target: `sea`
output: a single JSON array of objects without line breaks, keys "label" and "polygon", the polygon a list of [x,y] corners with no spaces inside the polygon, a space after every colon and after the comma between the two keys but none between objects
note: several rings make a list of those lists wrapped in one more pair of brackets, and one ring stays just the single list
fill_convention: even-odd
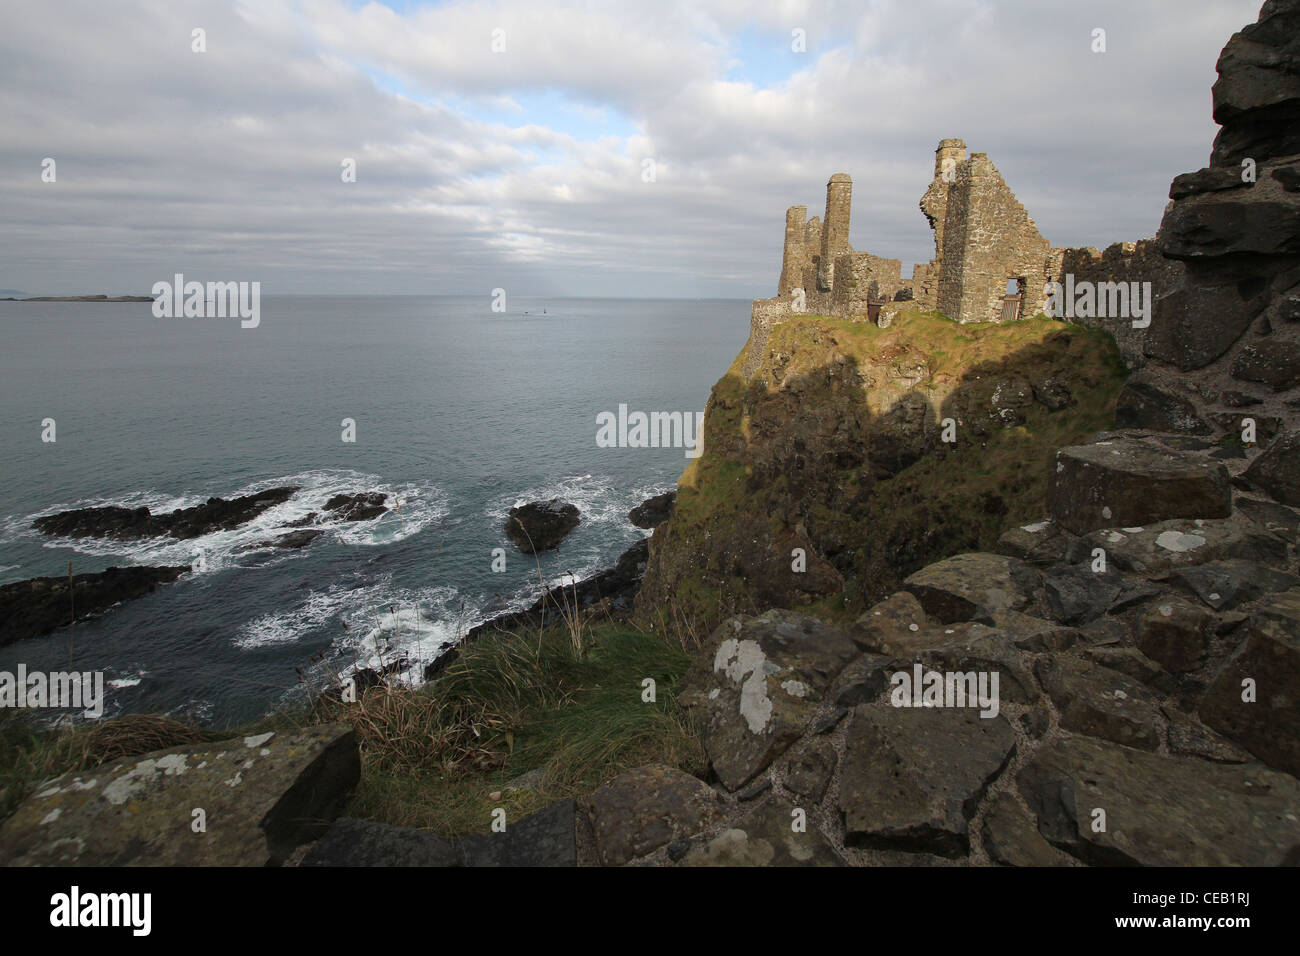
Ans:
[{"label": "sea", "polygon": [[[626,512],[649,496],[673,488],[689,460],[683,448],[599,447],[597,415],[628,411],[698,412],[748,337],[749,300],[509,298],[506,312],[494,312],[490,296],[322,297],[265,295],[256,328],[234,318],[156,318],[151,303],[0,303],[0,583],[137,564],[190,566],[181,579],[72,627],[0,648],[0,671],[102,671],[107,693],[102,719],[125,713],[164,713],[219,727],[247,721],[295,703],[327,676],[401,662],[394,678],[417,684],[424,665],[474,624],[533,602],[545,584],[578,580],[606,567],[647,532],[632,526]],[[55,539],[31,530],[36,516],[94,505],[148,506],[154,514],[283,485],[301,486],[292,498],[243,526],[191,540]],[[512,505],[557,497],[577,505],[582,522],[556,551],[527,557],[510,545],[502,528]],[[301,551],[259,548],[338,493],[382,491],[394,507],[376,520],[337,524]]]}]

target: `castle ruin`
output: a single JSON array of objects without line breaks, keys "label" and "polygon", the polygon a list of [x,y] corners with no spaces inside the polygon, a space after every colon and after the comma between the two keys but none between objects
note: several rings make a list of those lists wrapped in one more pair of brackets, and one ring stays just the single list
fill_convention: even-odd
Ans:
[{"label": "castle ruin", "polygon": [[[807,219],[807,207],[798,204],[787,209],[781,273],[776,297],[754,300],[751,322],[751,354],[745,372],[752,375],[773,325],[805,312],[888,325],[899,310],[936,311],[959,323],[1011,321],[1045,311],[1048,282],[1061,281],[1064,271],[1101,283],[1122,276],[1156,276],[1163,290],[1171,281],[1166,264],[1152,241],[1113,244],[1103,254],[1094,248],[1052,248],[985,152],[967,155],[965,141],[944,138],[936,148],[933,179],[919,203],[934,233],[935,255],[931,262],[914,265],[910,280],[901,277],[902,261],[856,251],[848,244],[852,183],[848,174],[834,173],[827,184],[824,218]],[[1124,329],[1105,322],[1131,363],[1141,364],[1140,345]]]}]

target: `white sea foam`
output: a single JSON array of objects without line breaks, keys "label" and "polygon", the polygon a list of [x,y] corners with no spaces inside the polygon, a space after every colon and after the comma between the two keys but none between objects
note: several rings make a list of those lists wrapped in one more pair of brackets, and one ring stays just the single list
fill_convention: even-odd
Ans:
[{"label": "white sea foam", "polygon": [[[77,539],[49,538],[30,528],[36,517],[73,509],[104,506],[147,507],[156,515],[206,502],[208,495],[166,496],[151,490],[116,499],[92,499],[55,505],[34,514],[6,519],[0,526],[0,544],[20,538],[38,540],[51,549],[71,546],[85,555],[123,558],[142,565],[188,565],[198,574],[216,572],[232,566],[263,566],[303,556],[300,551],[262,547],[281,535],[297,529],[292,525],[315,512],[315,522],[304,527],[318,528],[347,545],[368,546],[396,543],[445,518],[449,512],[447,497],[437,485],[413,483],[391,484],[374,475],[344,469],[321,469],[252,483],[219,494],[228,499],[283,486],[301,487],[289,500],[270,508],[237,528],[213,532],[194,539],[180,540],[168,537],[122,540],[89,537]],[[341,521],[323,507],[334,494],[376,491],[386,495],[387,512],[366,521]]]},{"label": "white sea foam", "polygon": [[[671,489],[661,484],[643,485],[631,488],[621,485],[612,477],[584,474],[564,477],[554,482],[534,487],[520,494],[499,497],[487,509],[487,518],[497,528],[503,527],[510,509],[532,501],[544,501],[556,498],[572,503],[580,510],[581,523],[563,543],[555,557],[563,568],[544,572],[546,586],[569,585],[609,566],[612,562],[606,549],[612,537],[623,536],[625,549],[647,532],[631,524],[627,513],[648,498]],[[536,600],[537,594],[533,592],[531,597],[520,605],[526,607]]]},{"label": "white sea foam", "polygon": [[292,644],[320,628],[332,628],[332,665],[343,677],[359,668],[381,669],[403,659],[410,665],[398,678],[418,684],[424,663],[435,659],[444,648],[457,641],[467,629],[481,622],[481,617],[459,607],[458,592],[451,587],[397,588],[388,577],[376,582],[353,587],[335,584],[321,592],[314,592],[294,607],[262,616],[240,627],[233,643],[243,650]]}]

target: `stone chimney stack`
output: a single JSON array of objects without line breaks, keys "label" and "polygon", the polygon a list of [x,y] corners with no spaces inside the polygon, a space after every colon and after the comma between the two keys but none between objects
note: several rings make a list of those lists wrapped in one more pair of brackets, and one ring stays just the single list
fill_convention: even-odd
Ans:
[{"label": "stone chimney stack", "polygon": [[966,145],[963,140],[954,138],[941,140],[936,151],[934,178],[939,181],[943,175],[945,160],[951,160],[954,165],[963,161],[966,157]]},{"label": "stone chimney stack", "polygon": [[850,251],[848,239],[850,218],[852,185],[850,175],[843,173],[837,173],[831,176],[827,184],[826,205],[822,233],[822,240],[818,273],[818,284],[821,291],[831,291],[833,287],[835,257]]},{"label": "stone chimney stack", "polygon": [[802,285],[803,265],[805,260],[806,206],[796,205],[787,209],[782,267],[778,289],[778,296],[784,296],[790,293],[793,289]]}]

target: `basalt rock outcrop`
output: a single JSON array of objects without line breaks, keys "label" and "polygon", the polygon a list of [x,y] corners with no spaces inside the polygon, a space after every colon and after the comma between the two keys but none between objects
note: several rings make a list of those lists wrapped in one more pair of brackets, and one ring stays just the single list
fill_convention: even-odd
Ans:
[{"label": "basalt rock outcrop", "polygon": [[508,537],[525,554],[557,548],[562,540],[580,523],[580,513],[576,506],[558,499],[542,502],[532,502],[511,508],[504,526]]},{"label": "basalt rock outcrop", "polygon": [[268,509],[286,501],[300,489],[296,487],[279,487],[231,499],[211,498],[204,504],[177,510],[161,515],[154,515],[145,507],[131,509],[118,506],[95,507],[71,510],[37,518],[33,522],[33,529],[49,535],[72,538],[91,537],[126,539],[160,536],[169,536],[181,539],[192,539],[220,530],[227,530],[240,526]]},{"label": "basalt rock outcrop", "polygon": [[[778,851],[783,840],[808,865],[1280,865],[1300,863],[1300,592],[1299,513],[1250,488],[1236,488],[1224,510],[1217,495],[1186,498],[1183,517],[1140,526],[1077,524],[1073,498],[1056,496],[1042,519],[1007,531],[992,553],[965,553],[923,568],[846,630],[788,609],[729,619],[706,640],[679,698],[694,715],[710,762],[712,792],[686,777],[673,785],[703,810],[679,815],[660,836],[603,862],[645,865],[793,865],[800,860]],[[1193,473],[1222,466],[1207,450],[1181,449],[1178,436],[1134,436],[1107,467],[1111,480],[1094,485],[1096,513],[1131,516],[1132,500],[1150,503],[1165,494],[1167,469],[1151,467],[1152,456],[1172,454]],[[618,840],[626,814],[593,799],[586,807],[607,841]],[[1110,435],[1070,452],[1095,449],[1109,458]],[[1055,458],[1040,466],[1055,475]]]},{"label": "basalt rock outcrop", "polygon": [[330,498],[324,506],[324,510],[332,513],[338,520],[351,521],[369,520],[380,516],[388,510],[385,505],[387,495],[377,492],[364,492],[353,494],[339,494]]},{"label": "basalt rock outcrop", "polygon": [[0,586],[0,646],[50,633],[73,622],[87,620],[126,600],[137,598],[153,591],[160,584],[171,582],[192,569],[188,567],[159,567],[134,566],[110,568],[102,572],[82,574],[66,577],[41,577]]},{"label": "basalt rock outcrop", "polygon": [[[971,362],[944,364],[962,340],[954,333],[946,350],[899,337],[888,352],[845,347],[880,335],[878,327],[789,315],[714,388],[706,419],[705,453],[683,475],[675,515],[652,536],[644,601],[682,599],[721,613],[679,696],[700,726],[721,811],[630,862],[669,866],[709,858],[775,864],[778,832],[800,835],[802,856],[830,863],[936,865],[1296,865],[1300,854],[1300,309],[1300,0],[1268,0],[1256,23],[1232,37],[1219,60],[1213,114],[1222,127],[1207,169],[1175,178],[1158,240],[1143,253],[1166,257],[1157,280],[1135,259],[1132,279],[1153,281],[1159,291],[1150,327],[1124,330],[1119,352],[1133,377],[1092,408],[1108,422],[1082,437],[1057,441],[1034,461],[1006,454],[1005,437],[1070,420],[1098,386],[1074,369]],[[795,533],[841,574],[846,589],[794,612],[780,586],[750,587],[740,556]],[[966,467],[1007,476],[1032,489],[1033,516],[1005,485],[984,484],[987,506],[944,511],[945,500],[963,494],[960,476],[942,469],[972,437],[984,455]],[[907,504],[926,517],[924,535],[887,521]],[[808,564],[791,555],[769,577],[793,582]],[[872,499],[890,504],[872,515],[887,533],[850,520],[870,511]],[[934,440],[946,418],[957,425],[955,448]],[[900,480],[927,472],[944,479],[923,488]],[[983,518],[1003,529],[990,544],[977,531]],[[899,312],[886,333],[924,321]],[[873,566],[861,543],[894,565]],[[949,524],[972,529],[964,546]]]},{"label": "basalt rock outcrop", "polygon": [[[1207,168],[1175,177],[1157,242],[1164,256],[1183,265],[1178,285],[1156,301],[1151,327],[1143,333],[1149,390],[1166,394],[1166,403],[1181,406],[1180,418],[1216,424],[1214,431],[1243,434],[1242,444],[1286,443],[1294,432],[1300,382],[1300,193],[1295,186],[1300,173],[1300,60],[1300,5],[1293,0],[1271,0],[1261,8],[1259,20],[1233,36],[1221,52],[1213,95],[1213,117],[1221,125]],[[1170,431],[1159,406],[1122,424],[1159,431]]]},{"label": "basalt rock outcrop", "polygon": [[628,514],[628,518],[635,526],[645,529],[652,529],[667,520],[671,515],[675,503],[677,491],[673,490],[653,496],[631,510]]}]

